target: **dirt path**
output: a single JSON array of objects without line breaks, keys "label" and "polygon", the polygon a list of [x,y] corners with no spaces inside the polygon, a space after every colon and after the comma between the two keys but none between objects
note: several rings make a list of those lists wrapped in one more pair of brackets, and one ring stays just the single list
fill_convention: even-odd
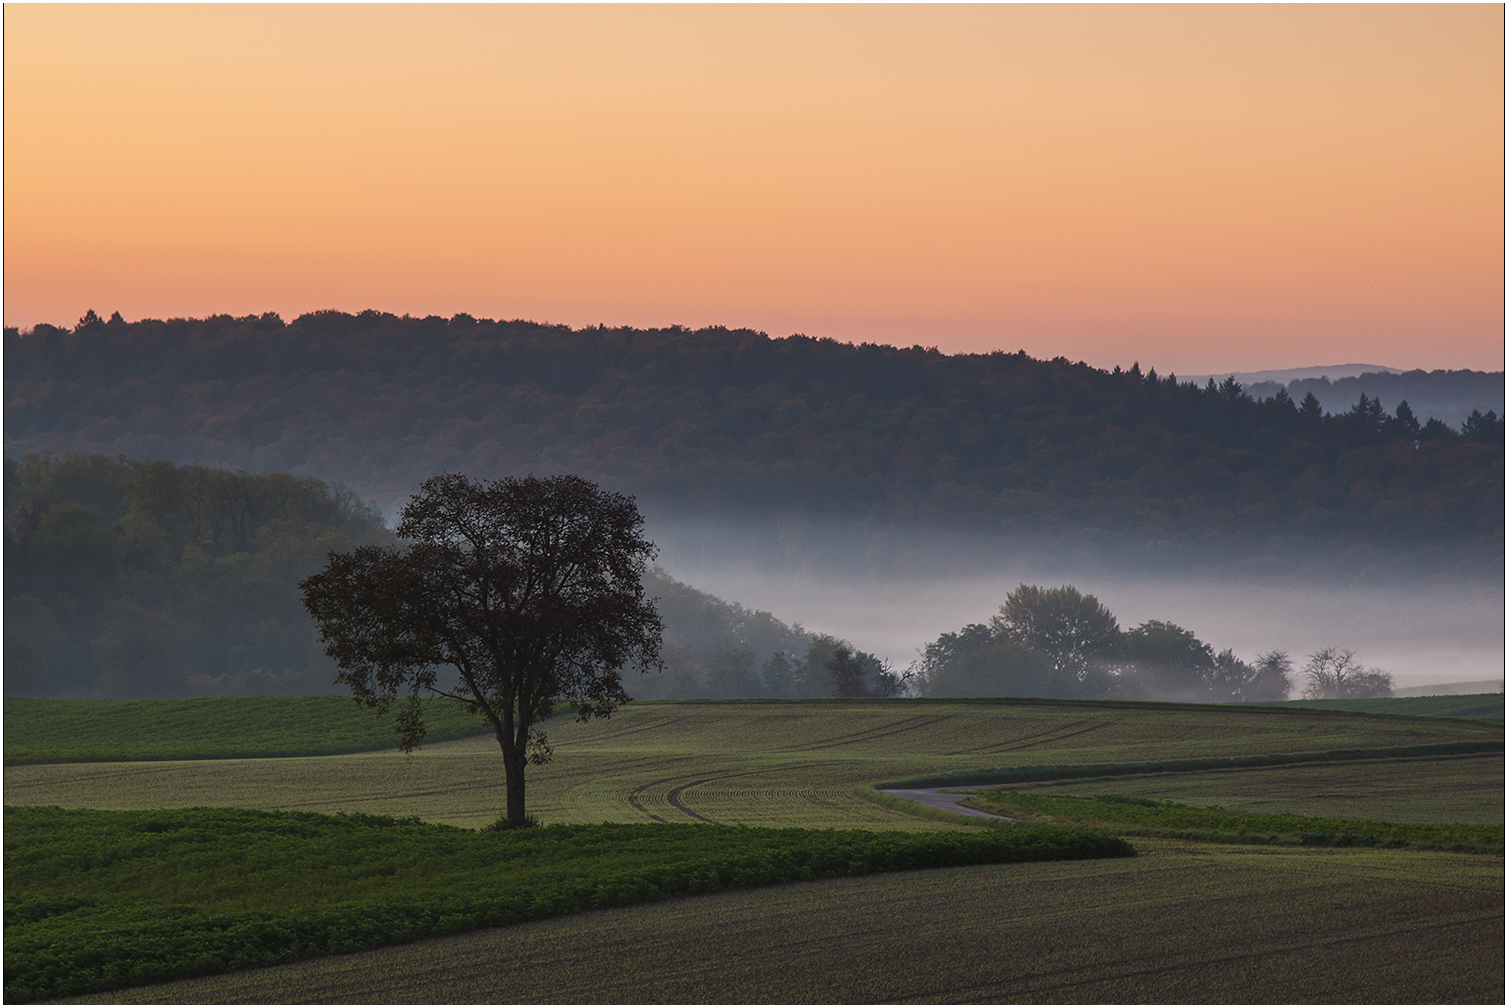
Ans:
[{"label": "dirt path", "polygon": [[940,788],[920,788],[916,789],[880,789],[882,793],[964,815],[989,818],[1011,818],[959,805],[960,800],[972,796],[968,794],[946,793]]}]

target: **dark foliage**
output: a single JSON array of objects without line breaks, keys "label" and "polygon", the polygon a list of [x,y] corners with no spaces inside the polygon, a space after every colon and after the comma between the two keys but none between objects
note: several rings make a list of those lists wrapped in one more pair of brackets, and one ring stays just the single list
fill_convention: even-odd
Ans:
[{"label": "dark foliage", "polygon": [[861,518],[873,529],[916,523],[975,528],[996,535],[1098,536],[1097,542],[1226,544],[1251,556],[1302,556],[1305,542],[1364,556],[1368,549],[1495,565],[1503,547],[1502,420],[1483,414],[1458,430],[1363,394],[1351,409],[1328,416],[1312,394],[1254,399],[1232,381],[1199,388],[1168,376],[1008,354],[960,355],[721,329],[584,329],[455,317],[403,318],[372,312],[316,312],[285,324],[276,316],[106,323],[5,333],[7,451],[92,449],[255,468],[318,472],[393,503],[440,467],[495,475],[574,471],[654,507],[701,513],[791,511]]},{"label": "dark foliage", "polygon": [[319,567],[328,550],[390,540],[378,514],[349,493],[311,478],[278,473],[260,475],[107,456],[31,456],[5,462],[5,695],[92,698],[164,697],[203,694],[280,694],[330,692],[336,669],[315,647],[314,627],[301,608],[296,582]]},{"label": "dark foliage", "polygon": [[843,698],[871,697],[876,698],[890,697],[899,694],[915,676],[913,672],[896,673],[883,661],[871,654],[854,651],[848,644],[835,643],[824,666],[831,677],[833,696]]},{"label": "dark foliage", "polygon": [[[648,673],[661,670],[662,623],[651,600],[645,600],[642,577],[656,547],[642,536],[643,520],[631,498],[603,491],[581,477],[524,478],[478,483],[456,473],[428,479],[404,510],[397,534],[410,543],[404,550],[367,546],[348,554],[331,553],[326,569],[301,581],[305,605],[319,625],[321,641],[341,670],[337,678],[365,703],[385,712],[397,697],[409,697],[397,716],[403,750],[418,748],[425,734],[421,697],[446,695],[484,716],[502,748],[507,790],[507,818],[521,823],[525,817],[524,769],[551,757],[546,736],[534,726],[549,716],[556,698],[578,708],[580,721],[607,716],[628,699],[618,676],[626,664]],[[453,686],[441,683],[438,666],[452,667],[459,676]]]}]

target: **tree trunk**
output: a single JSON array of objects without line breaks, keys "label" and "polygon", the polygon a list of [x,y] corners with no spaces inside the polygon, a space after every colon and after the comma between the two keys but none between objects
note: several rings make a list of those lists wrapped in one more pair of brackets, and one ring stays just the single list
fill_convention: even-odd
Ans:
[{"label": "tree trunk", "polygon": [[522,823],[525,818],[525,770],[527,763],[525,751],[515,747],[503,746],[503,754],[505,773],[506,803],[506,818],[513,823]]}]

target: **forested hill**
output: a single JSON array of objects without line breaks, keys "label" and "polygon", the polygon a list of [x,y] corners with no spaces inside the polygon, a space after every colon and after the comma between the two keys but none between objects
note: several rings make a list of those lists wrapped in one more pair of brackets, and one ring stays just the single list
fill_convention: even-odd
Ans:
[{"label": "forested hill", "polygon": [[320,312],[285,323],[276,316],[135,322],[89,316],[73,329],[6,330],[6,452],[78,451],[311,474],[342,482],[392,508],[424,478],[447,469],[482,477],[571,471],[636,495],[652,511],[702,515],[781,512],[859,518],[875,529],[933,524],[981,530],[995,536],[1048,535],[1143,543],[1236,543],[1259,554],[1279,540],[1397,556],[1500,558],[1503,532],[1503,424],[1496,415],[1475,415],[1458,428],[1364,399],[1344,413],[1327,415],[1315,399],[1253,398],[1233,382],[1201,388],[1138,367],[1110,370],[1016,354],[961,355],[722,329],[573,329],[527,322]]}]

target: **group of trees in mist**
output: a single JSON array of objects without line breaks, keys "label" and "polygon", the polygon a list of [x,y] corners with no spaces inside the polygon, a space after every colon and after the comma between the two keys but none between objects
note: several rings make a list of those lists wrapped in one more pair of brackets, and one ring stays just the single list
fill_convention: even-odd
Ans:
[{"label": "group of trees in mist", "polygon": [[1025,537],[1140,546],[1139,556],[1160,556],[1177,547],[1215,548],[1321,566],[1316,549],[1355,565],[1414,557],[1463,569],[1497,569],[1503,551],[1503,421],[1480,409],[1458,428],[1362,394],[1346,411],[1327,413],[1314,395],[1255,398],[1233,380],[1201,387],[1137,366],[1111,369],[1005,353],[966,355],[724,329],[586,329],[470,318],[412,318],[372,312],[315,312],[286,323],[276,315],[134,322],[88,316],[76,327],[5,331],[7,451],[91,451],[245,468],[315,473],[393,505],[437,470],[467,471],[483,477],[571,472],[637,497],[651,515],[798,514],[851,518],[876,531],[943,524],[1014,542]]},{"label": "group of trees in mist", "polygon": [[[1228,649],[1218,652],[1187,630],[1167,621],[1151,620],[1124,631],[1113,614],[1092,595],[1084,595],[1071,585],[1049,588],[1024,584],[1011,593],[988,624],[972,624],[943,635],[926,647],[915,673],[919,691],[926,696],[1017,696],[1136,699],[1218,703],[1285,700],[1295,685],[1293,663],[1286,653],[1275,649],[1247,663]],[[1302,672],[1308,698],[1343,698],[1392,695],[1392,679],[1385,673],[1361,668],[1351,652],[1328,647],[1310,657]]]}]

